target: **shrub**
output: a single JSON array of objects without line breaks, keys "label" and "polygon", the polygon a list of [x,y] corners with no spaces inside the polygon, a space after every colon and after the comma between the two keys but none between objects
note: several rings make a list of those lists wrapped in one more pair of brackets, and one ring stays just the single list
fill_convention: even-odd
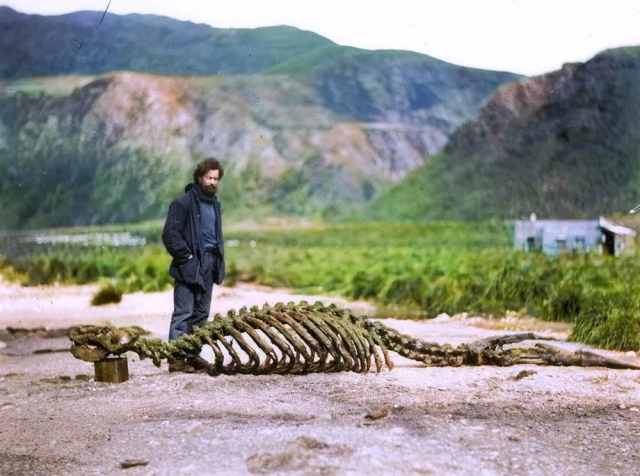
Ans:
[{"label": "shrub", "polygon": [[91,303],[92,306],[99,306],[109,304],[117,303],[121,302],[123,293],[121,289],[117,285],[112,282],[110,282],[103,285],[96,293],[93,297]]}]

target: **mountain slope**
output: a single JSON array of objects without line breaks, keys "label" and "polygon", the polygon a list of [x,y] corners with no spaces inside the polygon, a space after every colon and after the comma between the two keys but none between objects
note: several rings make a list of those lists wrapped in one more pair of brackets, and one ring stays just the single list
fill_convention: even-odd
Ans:
[{"label": "mountain slope", "polygon": [[[380,113],[369,123],[326,108],[321,94],[309,78],[271,74],[267,75],[196,77],[169,77],[123,72],[88,78],[70,77],[66,92],[59,79],[19,81],[9,85],[7,97],[0,100],[0,170],[0,200],[13,205],[0,210],[0,229],[108,222],[158,217],[169,197],[178,192],[197,158],[213,155],[222,158],[228,166],[223,196],[231,209],[255,209],[257,203],[282,213],[335,215],[336,211],[356,208],[411,171],[446,143],[448,134],[480,108],[480,101],[472,102],[469,91],[459,90],[461,109],[448,111],[442,102],[421,110],[402,109],[408,101],[398,100],[398,110],[389,109],[393,104],[376,105],[374,95],[369,106]],[[112,187],[133,200],[144,194],[140,207],[114,210],[99,207],[105,200],[93,195],[92,182],[100,180],[98,174],[105,163],[142,181],[145,186]],[[406,84],[391,86],[379,96],[408,94],[412,87],[408,78]],[[348,89],[366,79],[362,74],[345,83],[342,93],[345,100],[359,98]],[[69,174],[54,172],[76,168],[84,171],[71,182]],[[135,163],[149,176],[122,164],[118,167],[117,160]],[[77,199],[88,208],[81,213],[73,205]],[[46,203],[51,196],[64,197],[65,202]],[[105,201],[118,207],[124,203],[122,198]],[[118,177],[109,172],[109,183],[117,183]],[[109,195],[108,182],[100,191]],[[153,200],[153,188],[162,192]],[[447,93],[455,98],[454,86]],[[49,180],[39,181],[44,172]]]},{"label": "mountain slope", "polygon": [[271,69],[266,72],[309,77],[322,99],[323,105],[341,114],[364,121],[383,120],[394,122],[420,122],[424,117],[424,111],[432,111],[440,105],[438,118],[432,118],[432,122],[446,122],[449,114],[477,112],[475,105],[480,103],[496,89],[496,85],[515,81],[523,77],[511,73],[488,71],[461,67],[421,54],[407,51],[385,50],[371,51],[345,47],[334,46],[316,50]]},{"label": "mountain slope", "polygon": [[[37,43],[14,72],[31,64],[54,68],[68,61],[47,45],[65,36],[59,33],[89,27],[109,39],[108,47],[119,53],[112,58],[108,51],[86,58],[74,57],[78,68],[86,68],[92,75],[32,77],[6,80],[0,85],[0,200],[11,205],[0,209],[0,229],[124,221],[160,217],[169,198],[179,192],[197,159],[212,155],[221,158],[228,167],[222,194],[228,209],[331,216],[360,206],[421,165],[446,144],[451,134],[462,124],[475,117],[486,97],[502,84],[521,78],[517,75],[458,67],[421,54],[398,51],[369,51],[337,46],[314,35],[286,28],[216,32],[208,27],[159,17],[107,15],[101,26],[95,12],[53,17],[26,16],[9,12],[20,22],[39,25],[31,40]],[[144,70],[158,58],[174,58],[181,40],[192,55],[170,64],[172,76],[125,71],[100,73],[115,66],[113,61],[135,61]],[[253,45],[270,50],[280,41],[281,49],[271,53],[270,66],[261,74],[219,74],[223,67],[233,71],[263,67],[245,54]],[[212,66],[197,45],[218,45],[224,57],[215,63],[218,74],[210,76],[191,75],[185,61]],[[229,35],[226,50],[210,36]],[[162,43],[161,32],[172,40]],[[131,27],[137,21],[147,29]],[[126,182],[117,176],[127,174]]]},{"label": "mountain slope", "polygon": [[[540,217],[565,218],[591,217],[631,208],[640,198],[640,131],[637,126],[640,118],[640,48],[623,48],[603,52],[584,64],[567,64],[559,71],[502,86],[484,105],[477,120],[467,123],[456,132],[441,154],[429,164],[413,172],[406,182],[388,191],[371,205],[368,212],[370,216],[412,219],[449,218],[462,219],[528,217],[533,211]],[[398,213],[398,204],[409,201],[410,206]]]},{"label": "mountain slope", "polygon": [[177,75],[250,74],[266,69],[318,48],[334,45],[331,41],[314,33],[287,26],[269,27],[250,29],[218,29],[202,24],[180,21],[161,16],[136,14],[122,15],[107,13],[101,23],[103,12],[78,12],[56,16],[25,15],[6,7],[0,7],[0,78],[80,74],[98,74],[111,71],[125,70],[158,74]]}]

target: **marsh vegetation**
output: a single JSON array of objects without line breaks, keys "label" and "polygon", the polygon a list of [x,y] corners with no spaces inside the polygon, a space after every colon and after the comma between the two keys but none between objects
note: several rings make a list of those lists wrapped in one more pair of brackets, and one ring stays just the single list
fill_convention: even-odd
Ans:
[{"label": "marsh vegetation", "polygon": [[[357,223],[331,223],[297,220],[275,225],[241,223],[230,225],[226,233],[227,285],[243,282],[374,301],[381,308],[397,314],[410,313],[415,317],[429,319],[443,313],[451,315],[464,312],[496,316],[508,313],[574,324],[571,339],[609,349],[638,350],[640,342],[640,257],[631,255],[614,258],[597,254],[569,254],[553,257],[516,251],[511,245],[512,229],[507,222]],[[34,233],[7,234],[0,237],[2,256],[0,265],[4,278],[29,285],[102,283],[115,297],[122,293],[160,291],[172,286],[167,272],[169,257],[159,241],[161,224],[155,221],[133,225],[69,229]]]}]

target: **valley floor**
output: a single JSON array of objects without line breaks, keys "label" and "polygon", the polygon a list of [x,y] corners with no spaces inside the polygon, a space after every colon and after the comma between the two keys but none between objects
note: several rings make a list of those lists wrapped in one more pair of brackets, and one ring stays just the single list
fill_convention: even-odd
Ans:
[{"label": "valley floor", "polygon": [[[132,475],[219,474],[355,475],[364,474],[405,475],[435,474],[464,475],[630,474],[640,469],[640,371],[522,366],[498,368],[430,368],[392,354],[395,370],[366,374],[345,373],[298,376],[209,376],[202,374],[171,374],[147,361],[129,358],[130,380],[120,385],[93,382],[93,366],[70,356],[66,337],[17,336],[15,328],[64,328],[83,323],[137,324],[166,339],[172,304],[171,292],[125,295],[121,304],[93,308],[88,304],[95,287],[29,288],[1,285],[0,292],[0,384],[0,474],[73,475],[126,473]],[[412,336],[453,345],[507,332],[488,321],[475,318],[441,318],[425,322],[386,319],[382,322]],[[244,286],[234,288],[216,287],[213,312],[224,312],[244,305],[322,299],[370,316],[376,312],[372,305]],[[536,325],[536,333],[562,336],[563,330]],[[521,379],[523,369],[533,372]],[[13,339],[5,330],[14,327]]]}]

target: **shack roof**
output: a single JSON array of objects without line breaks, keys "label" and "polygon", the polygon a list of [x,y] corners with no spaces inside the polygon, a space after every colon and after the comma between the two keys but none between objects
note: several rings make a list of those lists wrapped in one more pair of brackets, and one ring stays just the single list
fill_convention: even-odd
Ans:
[{"label": "shack roof", "polygon": [[534,233],[543,229],[559,237],[579,233],[588,233],[600,230],[605,230],[620,236],[636,236],[636,232],[632,229],[616,224],[602,216],[595,220],[544,220],[520,220],[516,221],[516,230],[521,233]]},{"label": "shack roof", "polygon": [[601,228],[611,232],[617,235],[621,235],[636,236],[636,232],[634,230],[618,225],[603,217],[599,217],[599,225]]}]

